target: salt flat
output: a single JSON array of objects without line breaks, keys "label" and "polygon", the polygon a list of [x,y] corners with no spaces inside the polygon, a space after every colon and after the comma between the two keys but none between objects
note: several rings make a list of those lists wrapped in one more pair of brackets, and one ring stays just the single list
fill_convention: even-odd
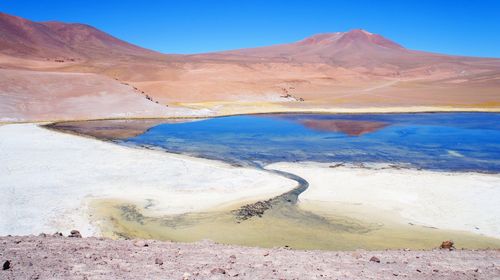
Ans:
[{"label": "salt flat", "polygon": [[309,188],[299,196],[299,206],[314,211],[319,211],[343,213],[374,221],[382,221],[390,219],[399,223],[419,225],[442,229],[466,231],[483,234],[493,237],[500,238],[500,174],[489,174],[454,172],[440,172],[419,170],[386,168],[374,166],[370,168],[342,167],[330,168],[331,164],[309,163],[277,163],[266,166],[267,169],[274,169],[292,173],[302,177],[310,183]]},{"label": "salt flat", "polygon": [[[42,232],[67,231],[77,228],[86,236],[101,236],[102,225],[92,208],[93,202],[114,200],[137,205],[143,214],[149,217],[223,209],[227,210],[227,206],[265,199],[287,192],[296,186],[296,182],[269,172],[248,168],[235,167],[218,161],[196,158],[159,151],[126,147],[109,142],[52,131],[33,124],[7,124],[0,127],[0,212],[0,235],[24,235]],[[395,224],[420,226],[477,233],[496,238],[500,237],[500,209],[498,202],[500,195],[500,174],[490,174],[424,171],[373,166],[368,168],[352,167],[341,167],[329,168],[330,164],[301,162],[297,163],[277,163],[266,166],[266,169],[274,169],[292,173],[302,177],[310,183],[309,188],[299,196],[298,207],[327,217],[333,215],[357,219],[371,223],[381,223],[392,229]],[[411,228],[407,228],[404,234],[410,234]]]},{"label": "salt flat", "polygon": [[219,162],[143,149],[135,149],[93,139],[51,131],[33,124],[4,125],[0,127],[0,213],[0,235],[24,235],[42,232],[67,231],[77,227],[85,236],[98,235],[98,228],[92,224],[88,206],[90,202],[96,199],[114,199],[127,201],[142,206],[148,205],[147,215],[177,214],[186,212],[206,210],[237,201],[253,201],[278,195],[295,187],[296,182],[267,172],[253,169],[235,167]]}]

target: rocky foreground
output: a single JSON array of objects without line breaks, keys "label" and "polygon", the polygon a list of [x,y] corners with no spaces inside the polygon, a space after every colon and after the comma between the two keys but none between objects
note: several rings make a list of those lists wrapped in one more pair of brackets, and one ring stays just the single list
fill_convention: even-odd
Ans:
[{"label": "rocky foreground", "polygon": [[75,232],[68,237],[47,235],[18,237],[14,236],[0,237],[0,260],[3,265],[0,275],[0,279],[230,279],[400,279],[500,279],[500,250],[483,250],[477,251],[465,250],[399,251],[365,251],[343,252],[315,251],[299,251],[282,248],[269,249],[222,245],[206,241],[191,244],[155,241],[151,240],[114,240],[99,238],[80,238],[79,233]]}]

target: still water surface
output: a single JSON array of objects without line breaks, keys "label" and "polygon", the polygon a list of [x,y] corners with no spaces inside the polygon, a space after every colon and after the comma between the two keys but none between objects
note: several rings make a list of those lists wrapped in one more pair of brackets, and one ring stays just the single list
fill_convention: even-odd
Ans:
[{"label": "still water surface", "polygon": [[438,113],[434,114],[382,114],[348,115],[290,114],[239,116],[224,117],[183,123],[169,123],[156,125],[140,135],[123,140],[124,144],[155,146],[170,151],[243,164],[262,165],[273,162],[288,161],[344,162],[349,163],[387,163],[433,170],[458,171],[500,172],[500,114],[486,113]]}]

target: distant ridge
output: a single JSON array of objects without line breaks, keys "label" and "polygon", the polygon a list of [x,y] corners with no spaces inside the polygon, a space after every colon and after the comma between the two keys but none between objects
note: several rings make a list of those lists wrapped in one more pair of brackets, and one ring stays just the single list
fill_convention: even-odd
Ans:
[{"label": "distant ridge", "polygon": [[155,52],[133,45],[118,39],[91,26],[83,24],[73,23],[65,23],[53,21],[49,22],[35,22],[0,12],[0,52],[8,55],[37,58],[57,59],[58,58],[74,59],[83,58],[102,58],[132,56],[148,56],[155,55]]},{"label": "distant ridge", "polygon": [[500,59],[456,56],[411,50],[381,35],[360,29],[343,32],[317,34],[292,43],[244,49],[189,55],[162,54],[128,43],[88,25],[76,23],[48,22],[35,22],[0,12],[0,116],[9,119],[64,119],[124,115],[139,116],[159,112],[160,115],[170,114],[177,105],[185,112],[199,109],[207,115],[294,111],[349,112],[486,111],[500,111]]},{"label": "distant ridge", "polygon": [[[304,63],[322,63],[350,68],[359,66],[372,68],[377,67],[390,68],[397,71],[413,69],[431,64],[458,63],[481,60],[481,58],[459,57],[406,49],[401,45],[380,35],[372,33],[362,29],[356,29],[346,32],[325,33],[313,35],[297,42],[270,46],[193,55],[191,57],[251,61],[262,61],[262,59],[269,59],[273,61]],[[451,64],[445,67],[453,67]]]}]

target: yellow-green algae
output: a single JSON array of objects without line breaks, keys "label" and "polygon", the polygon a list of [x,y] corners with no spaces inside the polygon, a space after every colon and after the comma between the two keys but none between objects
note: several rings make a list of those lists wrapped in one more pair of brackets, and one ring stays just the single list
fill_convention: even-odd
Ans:
[{"label": "yellow-green algae", "polygon": [[[437,229],[422,226],[403,224],[372,215],[363,219],[347,213],[333,213],[329,211],[308,211],[298,205],[287,203],[281,203],[266,211],[262,217],[253,217],[247,220],[238,220],[232,211],[239,206],[234,206],[227,209],[208,212],[179,214],[181,215],[148,216],[144,214],[148,210],[124,201],[110,200],[95,200],[92,204],[94,218],[100,222],[101,231],[104,236],[114,238],[139,238],[191,242],[207,239],[220,243],[264,247],[288,247],[299,249],[345,250],[362,249],[374,250],[407,248],[416,249],[430,249],[438,247],[443,240],[454,240],[458,248],[478,249],[483,248],[500,248],[500,240],[472,233]],[[319,207],[304,207],[310,209]]]}]

